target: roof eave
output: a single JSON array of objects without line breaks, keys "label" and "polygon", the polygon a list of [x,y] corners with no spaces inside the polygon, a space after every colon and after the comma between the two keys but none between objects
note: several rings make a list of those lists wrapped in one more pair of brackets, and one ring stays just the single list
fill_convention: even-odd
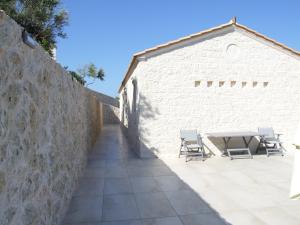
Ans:
[{"label": "roof eave", "polygon": [[180,42],[188,40],[199,37],[206,34],[234,25],[236,23],[228,22],[230,23],[223,24],[219,26],[209,29],[181,38],[177,39],[173,41],[168,42],[164,44],[159,45],[134,54],[130,64],[125,74],[125,76],[119,88],[118,92],[120,93],[122,89],[126,84],[130,76],[130,72],[135,62],[137,61],[138,57],[140,57],[144,55],[161,49],[167,47],[180,43]]},{"label": "roof eave", "polygon": [[199,37],[206,34],[223,29],[230,26],[234,26],[241,29],[253,34],[254,35],[263,39],[283,49],[288,51],[297,56],[300,56],[300,52],[288,47],[285,45],[272,39],[265,36],[247,27],[240,24],[236,23],[236,20],[231,20],[229,23],[223,24],[219,26],[197,33],[172,41],[166,43],[155,47],[151,48],[145,50],[134,54],[130,64],[127,70],[118,92],[120,93],[130,77],[132,69],[136,62],[137,63],[138,58],[144,55],[161,49],[167,47],[180,43],[184,41]]}]

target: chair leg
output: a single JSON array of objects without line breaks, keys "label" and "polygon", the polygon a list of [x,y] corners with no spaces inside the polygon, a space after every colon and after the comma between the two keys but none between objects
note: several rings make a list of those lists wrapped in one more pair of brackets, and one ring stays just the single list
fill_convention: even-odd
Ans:
[{"label": "chair leg", "polygon": [[[188,162],[189,152],[188,147],[187,149],[185,162]],[[191,149],[191,151],[192,151],[192,150]]]},{"label": "chair leg", "polygon": [[280,150],[282,156],[283,158],[284,154],[283,148],[281,144],[282,143],[278,143],[278,147]]},{"label": "chair leg", "polygon": [[230,158],[230,160],[233,160],[233,158],[230,153],[231,152],[227,150],[228,154],[228,155]]},{"label": "chair leg", "polygon": [[260,141],[262,140],[260,140],[258,145],[256,149],[256,153],[257,155],[261,147],[262,142]]},{"label": "chair leg", "polygon": [[250,149],[248,147],[248,153],[251,157],[251,159],[253,159],[253,155],[251,153]]},{"label": "chair leg", "polygon": [[270,147],[266,146],[265,148],[266,148],[267,157],[268,157],[272,154],[281,154],[281,156],[284,156],[284,151],[282,150],[284,150],[281,144],[279,143],[275,143],[277,144],[274,144]]},{"label": "chair leg", "polygon": [[201,158],[202,156],[202,161],[206,160],[204,158],[204,148],[202,146],[201,151],[202,155]]},{"label": "chair leg", "polygon": [[181,152],[183,145],[181,144],[178,157],[179,159],[181,155]]}]

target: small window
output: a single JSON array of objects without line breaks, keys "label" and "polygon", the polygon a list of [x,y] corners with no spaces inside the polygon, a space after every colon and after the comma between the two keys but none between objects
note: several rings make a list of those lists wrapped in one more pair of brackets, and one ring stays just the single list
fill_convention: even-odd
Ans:
[{"label": "small window", "polygon": [[195,87],[196,87],[200,86],[201,82],[202,81],[195,81]]},{"label": "small window", "polygon": [[211,87],[213,83],[213,81],[207,81],[207,87]]},{"label": "small window", "polygon": [[263,87],[267,87],[269,83],[270,82],[263,82]]},{"label": "small window", "polygon": [[219,81],[219,87],[220,87],[224,86],[225,82],[226,81]]}]

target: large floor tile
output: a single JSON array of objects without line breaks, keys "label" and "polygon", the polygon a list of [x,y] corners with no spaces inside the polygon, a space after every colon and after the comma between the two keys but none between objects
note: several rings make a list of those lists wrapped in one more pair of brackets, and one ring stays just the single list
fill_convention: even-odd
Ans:
[{"label": "large floor tile", "polygon": [[[95,182],[87,182],[80,185],[74,195],[70,208],[63,224],[84,225],[165,225],[170,224],[175,225],[183,223],[187,225],[216,224],[223,223],[222,218],[231,225],[274,225],[278,224],[287,225],[300,224],[299,203],[288,199],[290,184],[290,175],[294,159],[288,155],[284,157],[277,157],[255,156],[250,160],[231,160],[217,156],[209,158],[204,162],[195,161],[185,162],[184,157],[179,159],[167,157],[160,159],[140,159],[135,156],[118,126],[105,126],[94,148],[89,154],[87,168],[82,177],[95,179]],[[108,179],[105,190],[104,209],[105,216],[101,217],[102,209],[102,196],[98,194],[98,189],[104,191],[104,185],[96,184],[103,179]],[[130,185],[134,194],[119,194],[122,193],[130,193]],[[127,178],[131,182],[128,186]],[[179,220],[175,219],[180,215]]]},{"label": "large floor tile", "polygon": [[276,225],[281,225],[285,224],[292,225],[299,225],[300,223],[300,222],[299,218],[292,216],[288,214],[284,211],[279,208],[275,207],[268,207],[270,208],[258,209],[253,211],[254,215],[267,224]]},{"label": "large floor tile", "polygon": [[[181,218],[183,222],[184,225],[228,225],[230,224],[226,223],[224,219],[220,218],[217,214],[213,213],[205,213],[203,214],[197,214],[181,216]],[[237,225],[240,225],[240,223],[237,223]]]},{"label": "large floor tile", "polygon": [[296,217],[300,220],[300,204],[299,200],[293,200],[294,205],[288,205],[280,206],[281,209],[285,212],[291,216]]},{"label": "large floor tile", "polygon": [[167,166],[165,165],[163,165],[161,166],[148,167],[151,168],[152,175],[155,176],[169,176],[174,175],[173,171]]},{"label": "large floor tile", "polygon": [[135,178],[130,178],[131,183],[133,188],[133,190],[135,193],[152,192],[157,192],[161,191],[161,190],[158,184],[153,177],[133,177]]},{"label": "large floor tile", "polygon": [[[212,209],[219,213],[224,212],[233,211],[242,209],[241,205],[236,202],[231,198],[228,197],[223,193],[221,188],[211,188],[213,187],[203,188],[202,187],[198,189],[196,187],[195,190],[194,190]],[[242,204],[244,203],[242,202],[238,202]],[[191,187],[194,188],[194,186]]]},{"label": "large floor tile", "polygon": [[104,183],[104,179],[94,178],[81,178],[79,182],[78,186],[73,195],[74,196],[82,196],[91,195],[89,196],[102,195],[103,193]]},{"label": "large floor tile", "polygon": [[146,167],[147,167],[165,166],[165,163],[160,159],[144,159],[140,160],[139,166]]},{"label": "large floor tile", "polygon": [[103,198],[103,215],[102,220],[105,221],[125,220],[134,219],[139,219],[139,215],[134,196],[131,194],[125,194],[121,195],[105,195]]},{"label": "large floor tile", "polygon": [[102,223],[100,222],[88,222],[86,223],[70,223],[64,224],[66,223],[59,224],[62,225],[102,225]]},{"label": "large floor tile", "polygon": [[243,225],[268,225],[253,214],[251,211],[243,210],[236,210],[234,211],[226,212],[222,213],[222,217],[224,217],[229,224],[236,225],[234,224]]},{"label": "large floor tile", "polygon": [[[227,190],[223,193],[235,202],[241,206],[241,208],[251,210],[259,208],[271,207],[276,205],[276,197],[271,197],[267,194],[264,194],[261,189],[261,191],[257,192],[250,191],[247,189],[246,189],[239,186],[235,187],[235,189]],[[254,194],[249,194],[249,193],[253,193]]]},{"label": "large floor tile", "polygon": [[126,177],[128,176],[125,168],[121,166],[113,166],[109,167],[106,167],[105,172],[105,177],[110,178],[119,178]]},{"label": "large floor tile", "polygon": [[171,203],[171,204],[176,211],[179,215],[183,215],[194,214],[211,212],[213,211],[208,204],[201,199],[196,193],[190,190],[181,190],[183,191],[178,191],[166,192],[167,197]]},{"label": "large floor tile", "polygon": [[143,224],[141,220],[122,220],[120,221],[104,222],[100,225],[143,225]]},{"label": "large floor tile", "polygon": [[105,178],[104,187],[104,195],[117,194],[128,194],[132,193],[132,188],[128,178]]},{"label": "large floor tile", "polygon": [[105,168],[101,167],[87,167],[84,172],[82,177],[87,178],[103,178],[105,173]]},{"label": "large floor tile", "polygon": [[152,169],[148,167],[134,166],[128,166],[127,168],[127,172],[129,177],[148,177],[152,176]]},{"label": "large floor tile", "polygon": [[104,153],[102,158],[106,160],[117,160],[122,159],[122,155],[121,152],[106,152],[108,153]]},{"label": "large floor tile", "polygon": [[65,218],[63,222],[63,224],[73,223],[92,222],[99,222],[101,221],[102,209],[102,197],[100,196],[82,196],[78,197],[73,197],[71,201],[70,205]]},{"label": "large floor tile", "polygon": [[117,167],[124,166],[124,160],[120,159],[116,160],[106,160],[106,168]]},{"label": "large floor tile", "polygon": [[177,176],[157,176],[159,177],[155,177],[155,179],[158,183],[160,187],[163,191],[175,191],[179,190],[188,189],[188,186]]},{"label": "large floor tile", "polygon": [[136,199],[139,210],[140,213],[142,218],[149,218],[166,217],[175,216],[176,214],[169,202],[165,196],[162,192],[157,192],[159,193],[142,193],[136,194]]},{"label": "large floor tile", "polygon": [[82,223],[70,223],[64,224],[66,223],[59,224],[62,225],[102,225],[102,223],[100,222],[90,222],[84,223],[86,222]]},{"label": "large floor tile", "polygon": [[105,160],[102,159],[101,155],[91,155],[88,157],[87,168],[100,168],[98,167],[102,168],[105,167],[106,163]]},{"label": "large floor tile", "polygon": [[181,221],[178,217],[166,217],[164,218],[158,218],[150,219],[146,219],[143,221],[143,225],[183,225]]},{"label": "large floor tile", "polygon": [[237,184],[238,185],[242,185],[240,186],[247,187],[256,184],[254,179],[253,179],[249,176],[245,174],[240,171],[233,171],[229,170],[231,171],[226,171],[221,173],[221,175],[225,177],[232,182]]}]

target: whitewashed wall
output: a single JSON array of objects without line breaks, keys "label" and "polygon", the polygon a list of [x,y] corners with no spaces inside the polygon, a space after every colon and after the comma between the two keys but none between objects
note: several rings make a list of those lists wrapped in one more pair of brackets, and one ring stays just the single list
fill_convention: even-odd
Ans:
[{"label": "whitewashed wall", "polygon": [[139,105],[138,86],[134,87],[132,80],[133,82],[134,78],[133,76],[132,79],[128,81],[128,84],[125,90],[124,88],[120,94],[120,113],[119,118],[122,130],[127,137],[129,141],[132,150],[136,152],[139,155],[141,155],[140,150],[140,142],[138,126],[139,116]]},{"label": "whitewashed wall", "polygon": [[[284,134],[283,138],[287,146],[291,141],[300,118],[300,106],[299,102],[300,96],[300,63],[299,58],[266,42],[253,37],[240,30],[236,30],[232,28],[208,36],[193,42],[171,49],[167,49],[140,61],[132,76],[136,78],[138,85],[138,101],[139,111],[138,128],[141,147],[138,151],[143,158],[149,150],[159,154],[177,154],[180,145],[179,130],[195,128],[202,133],[231,130],[256,130],[260,126],[272,126],[276,131]],[[208,146],[218,153],[216,145],[205,139]],[[128,92],[132,91],[132,84],[129,80],[126,85]],[[200,81],[200,85],[195,88],[195,81]],[[128,94],[130,105],[132,94]],[[208,81],[212,81],[212,85],[208,87]],[[223,86],[219,82],[225,81]],[[129,137],[131,132],[129,128]]]}]

